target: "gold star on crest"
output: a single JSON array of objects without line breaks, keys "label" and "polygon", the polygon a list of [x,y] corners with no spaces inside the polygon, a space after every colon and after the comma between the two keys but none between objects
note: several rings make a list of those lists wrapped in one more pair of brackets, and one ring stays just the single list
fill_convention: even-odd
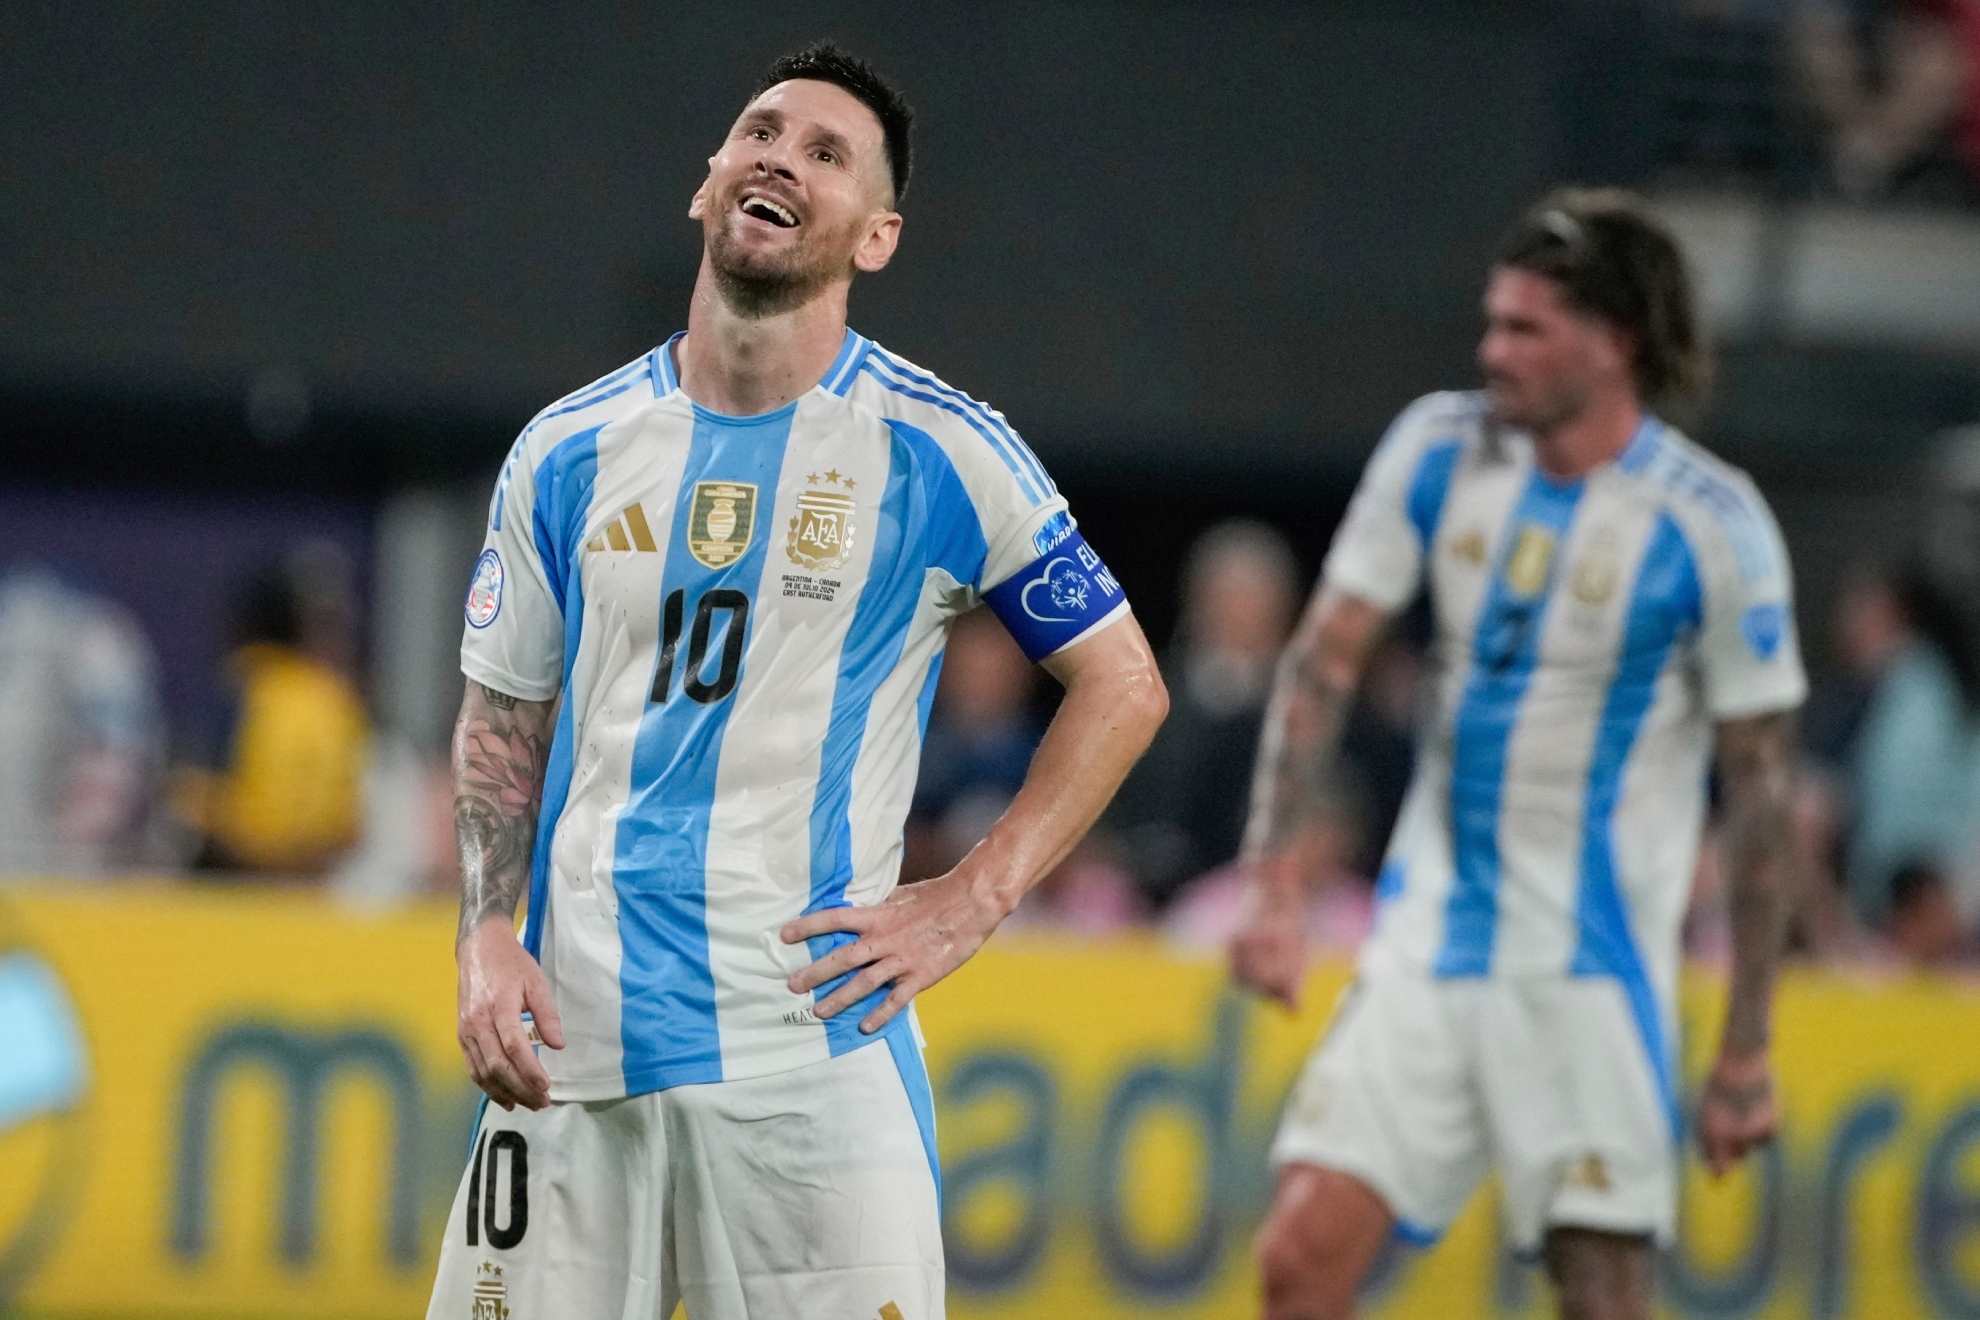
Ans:
[{"label": "gold star on crest", "polygon": [[828,471],[825,475],[828,483],[834,484],[838,484],[840,480],[840,475],[835,468]]},{"label": "gold star on crest", "polygon": [[815,485],[819,482],[820,478],[819,474],[812,473],[807,475],[806,479],[808,484]]}]

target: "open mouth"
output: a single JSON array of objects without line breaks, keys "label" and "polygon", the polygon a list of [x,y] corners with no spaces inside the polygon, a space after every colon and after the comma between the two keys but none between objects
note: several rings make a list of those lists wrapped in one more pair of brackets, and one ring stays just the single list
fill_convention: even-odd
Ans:
[{"label": "open mouth", "polygon": [[740,208],[743,213],[781,228],[792,228],[798,225],[798,219],[794,213],[783,205],[770,198],[759,195],[752,195],[741,201]]}]

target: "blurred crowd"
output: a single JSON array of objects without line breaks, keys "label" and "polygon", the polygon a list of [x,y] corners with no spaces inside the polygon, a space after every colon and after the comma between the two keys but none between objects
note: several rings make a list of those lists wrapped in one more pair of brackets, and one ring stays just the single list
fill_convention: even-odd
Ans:
[{"label": "blurred crowd", "polygon": [[1804,0],[1790,25],[1794,69],[1827,139],[1829,179],[1842,195],[1861,200],[1908,189],[1980,201],[1980,0]]},{"label": "blurred crowd", "polygon": [[[1730,102],[1775,101],[1780,122],[1817,143],[1816,189],[1861,202],[1894,196],[1924,202],[1980,203],[1980,0],[1652,0],[1653,6],[1678,22],[1700,25],[1683,47],[1694,64],[1700,49],[1718,39],[1728,66],[1714,76],[1720,98]],[[1750,58],[1755,36],[1772,53],[1763,60]],[[1732,115],[1751,112],[1751,105],[1726,105]],[[1738,84],[1749,74],[1763,84],[1744,88]]]},{"label": "blurred crowd", "polygon": [[[350,564],[331,546],[306,544],[242,575],[233,590],[228,642],[195,736],[167,737],[152,654],[142,630],[120,607],[39,567],[0,574],[0,731],[12,755],[0,760],[0,873],[78,878],[160,871],[207,881],[325,887],[368,900],[452,893],[451,812],[444,756],[395,747],[373,729],[360,681],[361,610]],[[1917,567],[1864,565],[1845,584],[1831,618],[1802,620],[1812,654],[1826,657],[1804,716],[1795,847],[1800,888],[1791,936],[1798,953],[1815,960],[1952,969],[1974,965],[1980,949],[1980,648],[1961,604]],[[1199,951],[1220,947],[1242,919],[1246,895],[1239,854],[1253,762],[1277,659],[1303,607],[1303,570],[1288,538],[1264,523],[1236,519],[1209,528],[1189,551],[1163,656],[1173,713],[1093,834],[1023,902],[1010,927],[1093,937],[1142,928]],[[956,622],[935,693],[902,859],[905,881],[942,874],[970,852],[1020,788],[1056,692],[986,609]],[[1318,949],[1349,954],[1372,924],[1382,852],[1409,783],[1428,690],[1427,626],[1421,609],[1404,615],[1374,653],[1336,759],[1330,826],[1309,882],[1308,930]],[[1692,957],[1721,962],[1729,953],[1726,883],[1718,840],[1708,826],[1685,933]]]}]

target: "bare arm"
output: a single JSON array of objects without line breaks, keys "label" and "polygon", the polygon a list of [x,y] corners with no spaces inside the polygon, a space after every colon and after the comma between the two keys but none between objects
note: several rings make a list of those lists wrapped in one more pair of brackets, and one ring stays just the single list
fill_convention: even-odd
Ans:
[{"label": "bare arm", "polygon": [[1326,814],[1330,765],[1367,658],[1389,617],[1379,606],[1322,584],[1281,659],[1260,740],[1242,856],[1249,868],[1252,886],[1246,923],[1233,940],[1230,952],[1233,973],[1240,983],[1295,1007],[1305,959],[1302,883],[1307,864],[1305,846]]},{"label": "bare arm", "polygon": [[1777,713],[1725,722],[1719,727],[1717,757],[1725,804],[1723,832],[1730,895],[1733,953],[1728,1008],[1717,1057],[1707,1082],[1699,1119],[1701,1143],[1712,1170],[1721,1174],[1754,1146],[1772,1138],[1779,1124],[1768,1053],[1772,991],[1795,886],[1792,832],[1793,794],[1793,714]]},{"label": "bare arm", "polygon": [[515,939],[514,917],[529,883],[547,757],[553,702],[523,700],[470,681],[456,725],[452,754],[456,790],[454,813],[463,884],[456,948],[460,972],[458,1036],[476,1084],[505,1109],[520,1103],[535,1109],[548,1102],[548,1079],[522,1026],[522,1013],[529,1011],[545,1043],[560,1049],[564,1038],[539,967]]},{"label": "bare arm", "polygon": [[1167,714],[1167,695],[1152,653],[1132,616],[1044,660],[1043,665],[1067,690],[1017,796],[983,841],[949,874],[899,889],[880,906],[831,908],[786,924],[781,936],[788,944],[842,929],[860,938],[829,953],[790,979],[792,992],[803,993],[856,968],[864,969],[816,1005],[817,1016],[827,1019],[891,981],[894,991],[860,1023],[864,1031],[876,1031],[924,990],[970,958],[1031,887],[1069,854],[1103,810]]}]

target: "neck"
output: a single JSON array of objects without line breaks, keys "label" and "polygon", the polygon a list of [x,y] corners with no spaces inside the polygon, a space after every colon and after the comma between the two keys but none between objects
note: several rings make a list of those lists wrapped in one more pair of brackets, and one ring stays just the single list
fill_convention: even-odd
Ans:
[{"label": "neck", "polygon": [[1643,412],[1632,391],[1618,390],[1603,392],[1573,416],[1547,428],[1532,428],[1536,460],[1543,473],[1559,481],[1577,480],[1594,469],[1617,458],[1629,444],[1642,423]]},{"label": "neck", "polygon": [[687,334],[676,347],[681,387],[691,400],[713,411],[734,416],[750,416],[772,411],[799,397],[815,386],[836,357],[844,338],[849,281],[833,281],[802,305],[755,318],[734,309],[724,298],[705,252],[690,307]]}]

